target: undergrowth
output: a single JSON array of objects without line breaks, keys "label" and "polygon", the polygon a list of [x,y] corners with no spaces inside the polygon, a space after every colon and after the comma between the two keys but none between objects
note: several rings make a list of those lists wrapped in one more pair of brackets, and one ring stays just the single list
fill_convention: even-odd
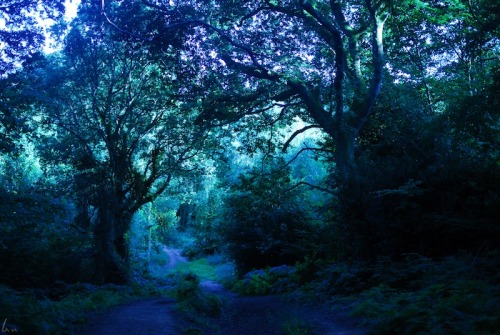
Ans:
[{"label": "undergrowth", "polygon": [[433,260],[416,255],[412,255],[403,263],[378,262],[374,267],[370,280],[376,280],[380,283],[357,294],[358,304],[351,315],[365,317],[371,329],[371,334],[385,334],[392,333],[404,335],[419,334],[442,334],[475,335],[497,334],[500,327],[500,285],[498,269],[499,259],[498,252],[481,257],[467,255],[459,257],[450,257],[439,260]]},{"label": "undergrowth", "polygon": [[177,301],[177,309],[187,315],[202,315],[210,317],[219,316],[222,309],[222,301],[217,295],[205,292],[200,287],[200,279],[196,274],[190,272],[181,274],[181,277],[174,292],[174,295]]},{"label": "undergrowth", "polygon": [[300,319],[292,319],[285,321],[282,325],[281,329],[281,333],[284,335],[309,335],[314,334],[313,327],[304,321]]},{"label": "undergrowth", "polygon": [[24,334],[37,334],[64,335],[73,334],[76,328],[87,321],[87,317],[90,312],[102,312],[110,308],[142,297],[164,295],[169,293],[158,289],[155,284],[136,283],[127,286],[107,285],[100,287],[87,284],[77,284],[69,286],[67,292],[56,300],[51,300],[42,290],[34,290],[16,291],[6,286],[0,285],[0,315],[8,326],[4,327],[12,332]]},{"label": "undergrowth", "polygon": [[283,266],[275,267],[252,271],[247,273],[243,278],[233,283],[232,288],[233,291],[243,295],[262,295],[275,294],[289,292],[298,287],[297,273],[294,267],[285,265]]},{"label": "undergrowth", "polygon": [[235,279],[235,267],[233,263],[229,262],[220,254],[216,254],[200,258],[184,263],[178,265],[175,270],[176,273],[192,273],[202,280],[207,280],[219,282],[225,286],[231,286]]},{"label": "undergrowth", "polygon": [[176,300],[176,309],[186,320],[189,326],[182,331],[186,334],[200,334],[204,333],[203,329],[208,329],[212,326],[209,318],[219,317],[222,311],[223,303],[219,296],[203,291],[200,287],[200,280],[198,276],[191,272],[180,273],[174,293]]},{"label": "undergrowth", "polygon": [[498,270],[500,262],[500,252],[492,252],[486,255],[463,255],[438,259],[432,259],[413,254],[405,255],[398,261],[382,258],[372,263],[327,262],[320,259],[307,258],[293,267],[278,267],[251,271],[233,285],[233,290],[241,294],[250,295],[262,295],[278,293],[286,293],[289,299],[304,301],[316,301],[330,305],[339,313],[350,315],[364,321],[364,325],[372,335],[395,334],[401,335],[434,334],[478,335],[497,334],[500,327],[500,274]]},{"label": "undergrowth", "polygon": [[353,315],[366,317],[372,329],[371,334],[385,334],[392,333],[404,335],[417,334],[455,334],[459,335],[486,334],[496,334],[500,326],[499,308],[500,304],[500,297],[498,287],[494,287],[485,281],[479,280],[462,280],[458,279],[452,282],[435,284],[416,291],[398,291],[384,285],[378,286],[362,293],[360,297],[362,301],[353,312]]}]

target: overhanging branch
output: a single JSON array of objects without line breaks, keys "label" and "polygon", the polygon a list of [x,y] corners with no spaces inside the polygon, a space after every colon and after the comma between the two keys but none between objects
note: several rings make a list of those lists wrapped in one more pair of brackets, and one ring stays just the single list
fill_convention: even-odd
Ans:
[{"label": "overhanging branch", "polygon": [[320,126],[318,125],[311,125],[307,126],[294,132],[291,136],[285,143],[282,149],[283,154],[285,151],[286,153],[286,151],[291,143],[295,137],[308,130],[309,129],[316,128],[320,128]]},{"label": "overhanging branch", "polygon": [[302,181],[285,190],[285,192],[288,192],[303,185],[307,186],[313,189],[316,189],[329,194],[336,195],[335,191],[322,187],[315,185],[312,184],[307,182]]}]

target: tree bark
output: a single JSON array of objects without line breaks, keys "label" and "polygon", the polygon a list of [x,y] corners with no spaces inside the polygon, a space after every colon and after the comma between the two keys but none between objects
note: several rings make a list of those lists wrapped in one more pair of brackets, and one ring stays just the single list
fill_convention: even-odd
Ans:
[{"label": "tree bark", "polygon": [[125,234],[131,222],[131,216],[121,213],[120,206],[116,203],[116,199],[109,199],[98,208],[98,216],[94,232],[94,237],[96,254],[95,263],[95,280],[97,284],[110,283],[122,284],[128,282],[128,273],[129,257],[128,246],[125,238]]}]

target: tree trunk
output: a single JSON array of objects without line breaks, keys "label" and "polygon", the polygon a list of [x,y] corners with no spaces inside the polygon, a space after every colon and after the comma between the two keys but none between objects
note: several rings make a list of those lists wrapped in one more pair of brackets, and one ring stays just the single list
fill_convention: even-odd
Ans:
[{"label": "tree trunk", "polygon": [[351,180],[355,180],[357,175],[356,172],[355,149],[355,141],[356,137],[354,133],[348,127],[344,126],[338,130],[336,137],[335,146],[335,158],[336,168],[338,172],[338,176],[342,184],[349,184]]},{"label": "tree trunk", "polygon": [[98,218],[94,232],[94,237],[96,254],[95,265],[95,280],[98,284],[109,283],[124,284],[128,279],[128,265],[129,261],[128,248],[125,237],[126,232],[131,220],[128,216],[120,214],[119,206],[110,206],[109,202],[98,209]]}]

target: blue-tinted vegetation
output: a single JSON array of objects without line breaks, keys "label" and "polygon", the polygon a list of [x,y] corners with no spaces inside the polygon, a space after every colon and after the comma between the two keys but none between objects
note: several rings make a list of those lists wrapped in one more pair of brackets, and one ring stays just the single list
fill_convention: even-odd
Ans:
[{"label": "blue-tinted vegetation", "polygon": [[[144,298],[163,297],[150,303],[167,306],[164,313],[177,313],[176,324],[185,334],[247,334],[252,323],[278,334],[320,334],[342,324],[354,334],[496,334],[500,328],[500,95],[499,4],[494,0],[398,1],[375,0],[357,1],[212,1],[210,6],[204,1],[81,1],[73,22],[63,20],[64,2],[52,0],[25,1],[7,0],[0,7],[0,324],[3,333],[48,334],[94,333],[83,326],[98,313]],[[49,32],[59,45],[52,54],[40,51]],[[138,317],[153,318],[138,302]]]}]

